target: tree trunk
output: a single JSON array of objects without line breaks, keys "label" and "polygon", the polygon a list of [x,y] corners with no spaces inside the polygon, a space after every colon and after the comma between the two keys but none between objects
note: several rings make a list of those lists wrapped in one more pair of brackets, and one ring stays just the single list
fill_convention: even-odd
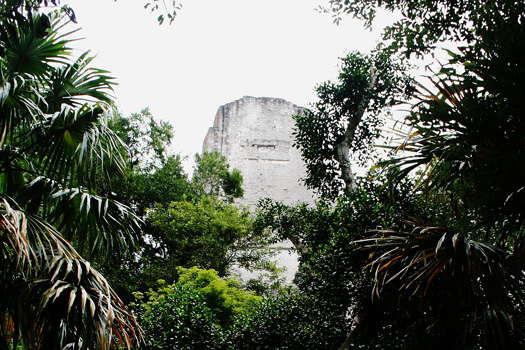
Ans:
[{"label": "tree trunk", "polygon": [[289,239],[299,253],[300,254],[305,254],[309,251],[308,250],[307,246],[298,241],[297,237],[291,236]]},{"label": "tree trunk", "polygon": [[[356,129],[360,124],[369,102],[369,99],[363,98],[355,115],[350,116],[349,121],[342,140],[336,146],[336,150],[337,160],[340,164],[341,176],[345,184],[345,191],[347,194],[353,192],[356,188],[356,183],[350,160],[350,146],[355,136]],[[377,74],[373,68],[370,73],[371,77],[369,88],[370,90],[375,88],[377,79]]]}]

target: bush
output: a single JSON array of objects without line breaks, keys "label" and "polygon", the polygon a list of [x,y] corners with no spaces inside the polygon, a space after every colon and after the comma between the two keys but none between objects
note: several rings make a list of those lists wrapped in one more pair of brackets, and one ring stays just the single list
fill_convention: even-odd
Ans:
[{"label": "bush", "polygon": [[[221,330],[212,312],[205,302],[205,297],[199,292],[188,286],[183,286],[178,283],[167,287],[160,288],[158,292],[148,292],[149,300],[139,306],[137,311],[139,323],[145,332],[145,343],[142,347],[143,350],[166,350],[170,349],[187,350],[200,349],[198,350],[216,349],[220,338]],[[136,292],[136,296],[140,299],[141,294]]]},{"label": "bush", "polygon": [[232,324],[235,317],[247,314],[257,306],[261,302],[262,298],[251,292],[243,290],[237,280],[228,278],[220,278],[215,270],[205,270],[194,267],[187,269],[179,267],[177,270],[179,274],[179,279],[178,284],[199,292],[203,297],[207,305],[211,310],[219,324],[224,327]]},{"label": "bush", "polygon": [[345,339],[345,331],[339,327],[345,323],[341,317],[331,314],[321,301],[291,292],[282,296],[265,299],[259,307],[248,315],[238,318],[228,334],[227,342],[228,349],[243,350],[273,350],[296,349],[306,350],[337,349]]}]

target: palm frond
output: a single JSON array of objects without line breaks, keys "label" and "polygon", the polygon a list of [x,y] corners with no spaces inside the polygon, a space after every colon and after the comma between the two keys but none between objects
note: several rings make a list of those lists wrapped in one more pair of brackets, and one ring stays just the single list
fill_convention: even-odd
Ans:
[{"label": "palm frond", "polygon": [[100,256],[108,258],[117,255],[123,251],[133,250],[140,241],[140,228],[143,222],[136,215],[133,210],[112,198],[98,195],[86,188],[81,187],[65,188],[58,183],[43,177],[37,177],[28,186],[21,191],[17,197],[28,203],[27,209],[42,216],[56,227],[67,239],[75,241],[80,251],[90,256]]},{"label": "palm frond", "polygon": [[[100,273],[91,267],[53,227],[35,216],[28,215],[12,207],[4,198],[0,203],[0,226],[2,255],[1,275],[8,273],[11,277],[2,279],[3,283],[0,294],[18,290],[19,294],[14,298],[3,298],[0,302],[0,331],[10,333],[10,337],[21,337],[27,348],[62,348],[67,347],[108,349],[110,344],[116,341],[123,347],[130,348],[133,342],[141,338],[142,333],[132,314],[128,311]],[[21,330],[18,336],[13,336],[14,328]]]},{"label": "palm frond", "polygon": [[22,74],[14,77],[10,80],[6,80],[2,81],[2,98],[0,101],[0,112],[2,116],[0,119],[0,130],[2,137],[2,144],[11,143],[23,143],[24,140],[20,137],[27,133],[33,123],[40,122],[43,118],[43,113],[40,107],[44,99],[38,87],[39,83],[36,77],[26,74]]},{"label": "palm frond", "polygon": [[123,171],[125,164],[123,150],[126,146],[105,123],[105,116],[109,111],[109,106],[103,103],[99,103],[95,105],[85,104],[78,108],[73,108],[67,105],[63,105],[60,111],[46,118],[46,120],[40,123],[33,124],[29,136],[31,142],[24,151],[32,151],[36,158],[35,163],[40,164],[37,171],[40,175],[61,183],[66,187],[83,186],[94,188],[96,179],[96,170],[107,167]]},{"label": "palm frond", "polygon": [[53,111],[65,104],[72,106],[78,106],[87,102],[99,101],[110,102],[110,97],[107,92],[112,91],[113,82],[113,78],[109,76],[107,71],[99,69],[93,68],[89,66],[94,57],[89,57],[89,52],[84,52],[74,63],[62,66],[55,70],[54,75],[51,79],[52,83],[47,94],[46,99]]},{"label": "palm frond", "polygon": [[61,18],[52,15],[36,14],[29,18],[21,16],[17,16],[13,21],[8,20],[1,26],[0,35],[5,46],[6,68],[5,74],[8,81],[13,75],[28,74],[41,78],[47,77],[49,72],[53,71],[53,64],[62,64],[66,62],[66,58],[70,50],[67,46],[68,41],[58,35],[57,27]]},{"label": "palm frond", "polygon": [[506,344],[523,330],[515,328],[515,318],[521,316],[525,310],[525,276],[523,270],[513,258],[504,250],[492,245],[471,240],[467,237],[452,232],[443,227],[427,226],[417,222],[412,222],[415,229],[411,232],[382,231],[380,237],[358,241],[357,244],[363,248],[373,250],[372,261],[366,266],[373,269],[375,276],[374,294],[379,297],[387,285],[397,282],[399,294],[410,299],[418,294],[425,296],[429,293],[436,293],[437,289],[446,290],[450,302],[454,303],[459,317],[463,319],[466,326],[465,334],[470,334],[476,326],[493,330],[497,329],[506,332],[493,339],[493,332],[485,332],[488,342],[496,344]]},{"label": "palm frond", "polygon": [[448,160],[453,153],[454,157],[460,153],[455,150],[464,146],[458,142],[457,136],[465,130],[460,120],[465,108],[463,104],[467,95],[476,93],[459,78],[449,75],[444,77],[436,76],[428,78],[433,88],[427,87],[420,83],[414,82],[418,89],[414,95],[416,101],[412,102],[411,115],[407,116],[408,128],[394,130],[398,140],[393,140],[393,144],[384,147],[390,149],[393,155],[399,155],[380,163],[380,166],[396,168],[397,179],[404,178],[415,170],[420,171],[420,176],[426,183],[430,185],[440,178],[439,173],[442,169],[438,165],[442,159]]},{"label": "palm frond", "polygon": [[124,171],[125,145],[107,126],[106,113],[112,113],[109,93],[112,85],[111,79],[104,71],[88,67],[92,60],[86,52],[75,62],[69,63],[68,34],[60,34],[59,28],[63,23],[60,16],[36,14],[13,8],[0,13],[0,42],[3,49],[0,53],[0,313],[0,348],[49,349],[88,349],[130,348],[132,342],[141,338],[140,327],[109,286],[106,280],[83,259],[69,241],[76,243],[90,254],[103,252],[106,256],[132,248],[138,238],[138,219],[130,209],[106,195],[98,195],[99,183],[109,170]]},{"label": "palm frond", "polygon": [[133,342],[141,336],[141,332],[133,317],[110,287],[105,279],[85,261],[79,258],[68,260],[58,256],[51,264],[41,271],[33,283],[31,292],[42,298],[37,310],[38,321],[34,329],[40,343],[46,348],[62,348],[69,346],[80,349],[86,349],[94,346],[99,349],[108,349],[114,339],[118,339],[121,346],[131,348]]},{"label": "palm frond", "polygon": [[130,208],[111,198],[98,196],[78,189],[61,190],[54,193],[55,205],[51,219],[61,231],[65,232],[67,238],[76,239],[79,245],[79,249],[86,252],[89,256],[98,255],[108,258],[117,255],[121,252],[135,249],[140,241],[140,231],[141,221]]}]

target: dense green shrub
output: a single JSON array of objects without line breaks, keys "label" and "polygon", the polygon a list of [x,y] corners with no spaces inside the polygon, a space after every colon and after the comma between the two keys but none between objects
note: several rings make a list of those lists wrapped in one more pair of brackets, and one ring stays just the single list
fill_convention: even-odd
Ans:
[{"label": "dense green shrub", "polygon": [[291,292],[282,296],[265,299],[259,307],[248,315],[238,318],[228,334],[224,347],[231,350],[274,350],[295,349],[307,350],[336,349],[343,343],[345,334],[341,327],[345,322],[340,316],[332,314],[323,302]]},{"label": "dense green shrub", "polygon": [[[138,307],[138,320],[145,333],[145,344],[141,345],[141,350],[160,350],[177,349],[181,350],[208,349],[216,349],[221,330],[216,321],[212,312],[205,302],[205,297],[199,292],[188,286],[176,284],[160,288],[158,292],[148,292],[149,300]],[[141,293],[136,293],[139,298]]]},{"label": "dense green shrub", "polygon": [[203,296],[205,303],[209,307],[218,323],[222,326],[227,326],[233,323],[235,317],[248,314],[260,304],[262,297],[256,295],[252,292],[243,290],[237,280],[229,278],[220,278],[215,270],[206,270],[195,267],[188,269],[178,267],[179,276],[178,285],[187,287]]}]

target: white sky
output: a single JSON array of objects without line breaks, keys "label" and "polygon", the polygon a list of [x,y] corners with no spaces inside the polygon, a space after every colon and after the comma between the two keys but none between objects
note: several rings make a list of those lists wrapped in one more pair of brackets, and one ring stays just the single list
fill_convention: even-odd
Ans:
[{"label": "white sky", "polygon": [[[92,66],[110,71],[117,81],[116,97],[120,111],[127,116],[148,106],[156,118],[169,121],[175,129],[172,151],[191,158],[201,150],[203,140],[220,106],[246,96],[283,98],[298,105],[306,107],[315,101],[314,89],[317,84],[335,78],[340,57],[351,51],[368,51],[376,45],[381,27],[380,22],[375,24],[373,32],[365,30],[362,23],[346,16],[338,27],[329,15],[314,11],[318,6],[326,4],[328,0],[182,0],[183,7],[173,24],[165,23],[160,27],[156,21],[157,14],[143,8],[145,0],[63,0],[62,4],[68,3],[75,11],[81,31],[75,35],[85,38],[75,45],[82,50],[89,50],[98,57]],[[390,14],[380,21],[388,21]]]}]

